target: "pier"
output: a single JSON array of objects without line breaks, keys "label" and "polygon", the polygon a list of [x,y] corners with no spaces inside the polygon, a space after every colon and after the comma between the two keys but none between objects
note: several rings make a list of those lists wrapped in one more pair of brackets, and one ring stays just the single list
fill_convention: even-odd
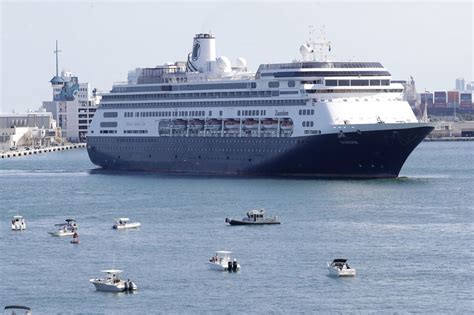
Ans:
[{"label": "pier", "polygon": [[4,159],[34,155],[52,152],[69,150],[85,148],[87,144],[83,143],[78,143],[74,144],[69,144],[60,146],[44,147],[44,148],[25,150],[27,149],[21,149],[13,151],[9,151],[3,152],[0,153],[0,160]]}]

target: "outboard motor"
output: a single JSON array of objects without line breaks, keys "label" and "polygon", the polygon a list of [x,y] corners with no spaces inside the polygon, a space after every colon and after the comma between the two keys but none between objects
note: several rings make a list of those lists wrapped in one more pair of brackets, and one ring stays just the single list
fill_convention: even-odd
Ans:
[{"label": "outboard motor", "polygon": [[238,265],[236,260],[234,260],[233,263],[232,269],[235,273],[237,271],[237,267]]},{"label": "outboard motor", "polygon": [[230,261],[228,261],[228,271],[231,272],[232,272],[233,268],[232,262]]},{"label": "outboard motor", "polygon": [[226,218],[225,221],[227,223],[229,223],[230,222],[229,218]]},{"label": "outboard motor", "polygon": [[124,291],[128,291],[129,289],[129,283],[126,281],[124,284]]}]

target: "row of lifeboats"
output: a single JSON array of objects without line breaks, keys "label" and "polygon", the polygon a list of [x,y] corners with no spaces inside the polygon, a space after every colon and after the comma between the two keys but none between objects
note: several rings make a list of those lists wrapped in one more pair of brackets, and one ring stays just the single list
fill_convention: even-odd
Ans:
[{"label": "row of lifeboats", "polygon": [[[236,119],[226,119],[223,123],[221,119],[210,119],[205,121],[200,119],[192,119],[188,121],[183,119],[176,119],[172,120],[160,121],[160,129],[167,129],[169,128],[177,130],[182,130],[186,129],[199,131],[204,129],[209,130],[220,130],[223,124],[225,129],[230,130],[236,130],[240,129],[241,121]],[[262,120],[248,119],[242,120],[242,129],[256,130],[260,129],[267,130],[276,130],[280,127],[281,130],[291,130],[293,127],[293,122],[290,118],[279,120],[267,118]]]}]

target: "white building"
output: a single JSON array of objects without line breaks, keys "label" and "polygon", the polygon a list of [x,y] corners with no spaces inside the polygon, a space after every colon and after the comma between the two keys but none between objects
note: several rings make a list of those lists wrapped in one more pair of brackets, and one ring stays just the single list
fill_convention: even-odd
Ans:
[{"label": "white building", "polygon": [[60,143],[61,141],[60,134],[61,136],[60,128],[56,127],[56,122],[53,118],[52,113],[46,112],[43,110],[41,111],[22,113],[0,114],[0,151],[4,151],[14,147],[29,146],[48,146],[55,143]]},{"label": "white building", "polygon": [[84,142],[89,125],[100,102],[100,96],[96,95],[95,90],[92,90],[89,83],[79,83],[78,77],[69,72],[63,71],[60,76],[56,76],[50,81],[53,89],[53,100],[43,102],[43,108],[52,113],[63,133],[64,138],[71,142]]}]

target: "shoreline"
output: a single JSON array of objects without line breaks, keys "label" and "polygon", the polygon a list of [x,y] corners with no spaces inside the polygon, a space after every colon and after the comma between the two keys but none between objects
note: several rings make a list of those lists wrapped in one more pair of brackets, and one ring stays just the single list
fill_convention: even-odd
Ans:
[{"label": "shoreline", "polygon": [[460,141],[474,141],[474,137],[441,137],[437,138],[426,138],[422,141],[427,142],[441,142]]}]

